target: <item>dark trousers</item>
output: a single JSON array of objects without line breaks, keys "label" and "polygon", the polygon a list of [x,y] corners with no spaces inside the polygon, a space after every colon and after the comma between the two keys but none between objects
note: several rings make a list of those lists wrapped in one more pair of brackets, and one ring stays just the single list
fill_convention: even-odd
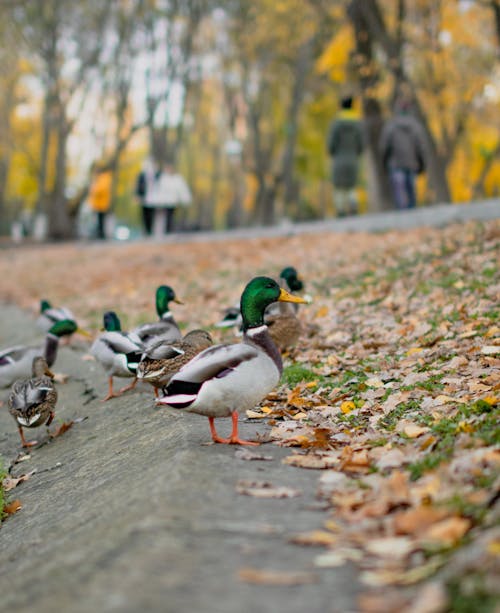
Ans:
[{"label": "dark trousers", "polygon": [[402,168],[390,168],[390,178],[395,202],[398,210],[416,208],[415,172],[411,170]]},{"label": "dark trousers", "polygon": [[142,206],[142,213],[144,230],[147,235],[151,235],[153,233],[155,217],[158,214],[162,215],[164,210],[165,221],[164,232],[169,233],[173,231],[174,226],[173,222],[175,210],[175,207],[156,207]]},{"label": "dark trousers", "polygon": [[104,239],[106,238],[105,233],[105,228],[106,212],[97,212],[97,220],[96,237],[99,239]]},{"label": "dark trousers", "polygon": [[147,236],[152,234],[154,218],[155,208],[143,205],[142,208],[142,218],[144,230]]},{"label": "dark trousers", "polygon": [[173,231],[173,220],[175,209],[174,207],[168,207],[167,206],[166,211],[165,233],[168,233]]}]

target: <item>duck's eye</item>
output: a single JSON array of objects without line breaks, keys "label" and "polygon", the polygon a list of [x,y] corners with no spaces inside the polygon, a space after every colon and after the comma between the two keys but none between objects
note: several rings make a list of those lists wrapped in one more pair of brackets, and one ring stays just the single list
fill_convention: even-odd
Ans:
[{"label": "duck's eye", "polygon": [[267,288],[271,288],[270,289],[275,287],[273,283],[272,282],[268,282],[266,286]]}]

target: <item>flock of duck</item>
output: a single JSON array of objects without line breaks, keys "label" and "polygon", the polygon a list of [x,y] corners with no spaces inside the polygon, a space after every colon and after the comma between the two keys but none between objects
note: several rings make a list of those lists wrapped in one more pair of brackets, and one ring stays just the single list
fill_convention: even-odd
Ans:
[{"label": "flock of duck", "polygon": [[[299,303],[309,303],[310,299],[293,294],[304,288],[295,268],[282,269],[278,280],[263,276],[253,278],[245,287],[238,306],[226,309],[224,319],[215,325],[219,327],[235,326],[243,333],[239,342],[214,345],[210,333],[201,329],[192,330],[183,337],[169,307],[171,302],[180,302],[171,287],[163,285],[156,290],[156,309],[159,317],[157,321],[144,324],[128,332],[122,331],[117,313],[109,311],[104,314],[104,329],[92,343],[91,352],[107,374],[109,387],[104,402],[135,387],[138,381],[148,382],[153,388],[157,404],[199,414],[208,417],[212,440],[218,443],[254,445],[258,443],[241,439],[238,435],[238,415],[260,402],[278,383],[283,369],[281,352],[295,345],[302,330],[296,311]],[[8,409],[16,422],[23,447],[32,447],[38,441],[27,441],[23,429],[50,425],[54,417],[57,393],[50,367],[54,364],[60,339],[79,331],[74,315],[66,307],[56,308],[43,299],[37,325],[46,333],[44,346],[18,346],[0,350],[0,387],[12,387],[8,400]],[[232,416],[232,431],[229,438],[220,438],[215,427],[214,418]],[[113,377],[132,378],[131,384],[116,392],[113,386]]]}]

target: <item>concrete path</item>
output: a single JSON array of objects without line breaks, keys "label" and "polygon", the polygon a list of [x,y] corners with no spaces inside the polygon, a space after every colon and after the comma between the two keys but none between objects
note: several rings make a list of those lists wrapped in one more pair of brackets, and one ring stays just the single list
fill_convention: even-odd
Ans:
[{"label": "concrete path", "polygon": [[441,204],[402,211],[391,211],[341,218],[332,218],[307,222],[284,222],[279,225],[268,227],[254,227],[214,232],[179,233],[167,237],[161,240],[180,242],[198,241],[202,242],[244,238],[286,236],[307,233],[336,232],[380,232],[390,230],[403,230],[418,227],[442,227],[453,223],[471,220],[483,221],[500,218],[500,198],[474,202],[464,204]]},{"label": "concrete path", "polygon": [[[207,419],[154,408],[150,391],[137,391],[103,404],[99,400],[106,392],[105,375],[95,362],[81,360],[88,347],[62,348],[54,371],[69,373],[69,383],[57,386],[60,394],[56,421],[86,418],[60,437],[49,442],[44,428],[26,432],[28,439],[36,437],[44,444],[30,451],[30,458],[12,467],[13,476],[35,470],[33,477],[10,492],[10,499],[19,498],[24,507],[0,527],[0,612],[73,613],[146,612],[179,613],[344,613],[355,610],[356,576],[354,568],[314,569],[312,562],[318,551],[288,543],[294,533],[321,527],[326,515],[314,498],[318,473],[285,466],[280,461],[287,451],[269,444],[259,447],[272,461],[245,461],[237,458],[235,447],[203,444],[210,440]],[[40,338],[30,317],[16,308],[0,306],[0,346]],[[305,572],[314,583],[286,586],[252,585],[239,580],[238,571],[243,568]],[[238,494],[234,486],[241,479],[266,481],[303,490],[298,498],[261,500]],[[21,451],[16,426],[4,405],[0,410],[0,454],[7,466]],[[242,423],[242,433],[246,438],[267,432],[265,424]],[[220,420],[223,435],[229,428],[228,420]],[[7,392],[0,390],[0,399],[6,400]]]}]

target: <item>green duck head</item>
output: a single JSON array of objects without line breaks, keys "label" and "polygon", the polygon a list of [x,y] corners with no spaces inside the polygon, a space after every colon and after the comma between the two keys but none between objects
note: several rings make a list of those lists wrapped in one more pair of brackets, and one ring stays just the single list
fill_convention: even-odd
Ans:
[{"label": "green duck head", "polygon": [[169,312],[169,303],[174,302],[178,304],[183,304],[176,296],[174,291],[171,287],[166,285],[162,285],[157,288],[156,293],[156,307],[157,313],[160,318],[165,314]]},{"label": "green duck head", "polygon": [[55,335],[59,338],[63,336],[70,335],[77,331],[77,326],[76,322],[72,320],[67,319],[56,322],[49,330],[48,333]]},{"label": "green duck head", "polygon": [[275,302],[279,301],[301,303],[306,303],[306,300],[291,294],[282,288],[272,279],[268,277],[254,277],[247,285],[242,293],[240,307],[243,320],[243,329],[246,330],[264,325],[264,312],[267,306]]},{"label": "green duck head", "polygon": [[296,269],[292,266],[288,266],[283,269],[280,274],[280,278],[285,280],[289,289],[294,292],[303,290],[304,286],[303,282],[300,278]]},{"label": "green duck head", "polygon": [[44,312],[52,307],[51,303],[47,300],[43,299],[40,302],[40,313],[44,313]]},{"label": "green duck head", "polygon": [[104,330],[110,332],[117,331],[121,331],[121,324],[120,320],[117,315],[114,311],[108,311],[104,313],[103,320],[104,326]]}]

